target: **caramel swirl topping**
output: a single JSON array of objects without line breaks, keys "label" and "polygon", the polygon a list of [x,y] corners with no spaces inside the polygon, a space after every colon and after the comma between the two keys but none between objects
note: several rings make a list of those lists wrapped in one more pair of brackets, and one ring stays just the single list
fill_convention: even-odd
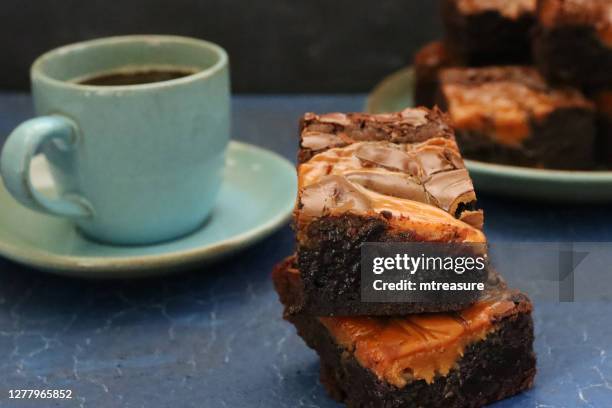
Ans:
[{"label": "caramel swirl topping", "polygon": [[467,131],[474,131],[490,136],[498,142],[509,146],[518,147],[530,136],[531,121],[540,121],[556,109],[578,107],[590,109],[591,105],[580,92],[567,88],[549,88],[536,71],[523,67],[500,67],[474,69],[458,69],[452,68],[444,70],[441,75],[442,83],[442,91],[447,101],[449,113],[456,128]]},{"label": "caramel swirl topping", "polygon": [[[478,242],[485,240],[481,233],[472,231],[467,222],[478,228],[482,227],[482,219],[473,214],[482,213],[474,210],[470,217],[460,217],[459,208],[462,203],[468,207],[476,199],[472,183],[460,157],[457,146],[452,139],[434,138],[421,143],[409,144],[395,144],[388,142],[358,142],[343,148],[330,149],[316,155],[309,161],[299,166],[298,179],[300,194],[298,221],[305,222],[309,219],[327,214],[358,213],[390,213],[396,217],[392,224],[405,227],[409,224],[430,237],[448,237],[452,229],[462,230],[462,238],[470,237]],[[430,225],[433,219],[438,220],[441,225],[438,230]],[[456,220],[455,215],[464,221]]]},{"label": "caramel swirl topping", "polygon": [[347,317],[322,317],[318,320],[324,325],[338,344],[353,354],[360,364],[371,371],[380,379],[401,388],[415,380],[423,380],[431,384],[437,376],[446,376],[470,344],[484,339],[496,329],[495,321],[515,308],[514,302],[502,299],[482,301],[458,313],[442,313],[415,315],[399,318]]}]

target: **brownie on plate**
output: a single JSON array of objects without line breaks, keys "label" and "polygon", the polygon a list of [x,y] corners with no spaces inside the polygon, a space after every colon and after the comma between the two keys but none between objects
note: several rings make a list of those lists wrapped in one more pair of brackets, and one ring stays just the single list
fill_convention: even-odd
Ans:
[{"label": "brownie on plate", "polygon": [[[301,314],[285,313],[286,318],[295,325],[298,333],[308,345],[318,353],[321,361],[321,381],[332,397],[350,407],[445,407],[479,407],[513,395],[531,387],[536,373],[533,339],[532,305],[527,297],[521,293],[504,289],[494,295],[458,312],[408,315],[400,317],[317,317]],[[296,307],[293,303],[302,291],[295,278],[299,273],[291,268],[291,263],[286,261],[275,268],[273,278],[280,298],[287,310]]]},{"label": "brownie on plate", "polygon": [[449,68],[441,71],[438,103],[448,111],[457,135],[458,142],[465,157],[472,159],[506,164],[563,169],[574,169],[591,168],[594,164],[595,120],[596,116],[593,104],[577,89],[565,87],[554,88],[547,84],[534,68],[520,66],[469,68]]},{"label": "brownie on plate", "polygon": [[435,98],[438,87],[438,77],[439,71],[443,68],[461,65],[458,58],[450,54],[446,45],[441,41],[436,41],[427,44],[416,53],[414,58],[415,84],[415,92],[414,97],[416,106],[420,106],[433,107],[436,101]]},{"label": "brownie on plate", "polygon": [[301,139],[298,170],[298,197],[294,214],[294,227],[296,231],[298,264],[304,288],[302,311],[316,315],[393,314],[460,309],[476,300],[468,298],[457,304],[435,303],[414,304],[410,303],[382,304],[360,302],[361,246],[366,242],[405,242],[486,243],[482,230],[483,214],[476,206],[476,195],[446,117],[436,109],[410,108],[398,113],[371,115],[358,113],[306,114],[301,122]]},{"label": "brownie on plate", "polygon": [[541,72],[551,81],[587,87],[612,87],[612,0],[538,0],[537,17],[538,23],[534,46],[534,58]]},{"label": "brownie on plate", "polygon": [[478,66],[495,64],[524,63],[531,61],[531,32],[534,24],[536,0],[442,0],[442,13],[446,34],[445,40],[451,52],[460,57],[468,66]]}]

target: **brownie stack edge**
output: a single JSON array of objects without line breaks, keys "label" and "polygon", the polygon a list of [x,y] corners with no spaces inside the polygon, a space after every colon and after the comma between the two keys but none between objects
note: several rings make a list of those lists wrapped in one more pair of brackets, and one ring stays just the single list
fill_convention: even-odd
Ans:
[{"label": "brownie stack edge", "polygon": [[501,285],[479,298],[453,304],[441,302],[429,304],[399,303],[369,303],[360,301],[360,248],[366,242],[400,242],[487,243],[482,231],[483,214],[478,208],[474,190],[446,116],[437,109],[414,108],[395,113],[375,115],[357,113],[305,114],[300,123],[300,148],[298,156],[299,193],[294,214],[297,247],[296,254],[277,265],[272,275],[275,287],[284,306],[284,317],[294,325],[306,344],[317,352],[321,360],[321,380],[331,397],[351,407],[478,407],[515,394],[532,386],[536,370],[533,340],[532,306],[527,296]]},{"label": "brownie stack edge", "polygon": [[[452,107],[462,115],[452,115],[460,145],[466,158],[480,161],[539,168],[579,170],[602,170],[612,168],[612,116],[611,112],[612,68],[612,0],[443,0],[440,12],[445,34],[441,40],[428,43],[415,53],[413,63],[415,74],[414,96],[416,105]],[[503,74],[487,78],[485,84],[460,90],[461,99],[449,98],[448,81],[443,78],[449,67],[465,76],[486,78],[494,69]],[[510,77],[517,68],[523,69],[525,82]]]},{"label": "brownie stack edge", "polygon": [[356,113],[306,114],[301,121],[298,173],[298,197],[294,215],[297,246],[297,263],[303,282],[302,304],[295,308],[310,315],[398,315],[411,313],[459,310],[476,301],[474,296],[451,302],[412,303],[390,302],[371,303],[361,302],[361,247],[366,242],[404,242],[485,243],[486,239],[482,232],[483,214],[478,208],[473,186],[445,114],[436,109],[410,108],[398,113],[372,115]]}]

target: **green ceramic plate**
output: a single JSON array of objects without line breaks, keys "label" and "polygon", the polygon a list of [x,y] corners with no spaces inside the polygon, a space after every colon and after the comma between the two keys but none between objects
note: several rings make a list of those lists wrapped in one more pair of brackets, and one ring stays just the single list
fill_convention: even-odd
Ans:
[{"label": "green ceramic plate", "polygon": [[[231,142],[228,151],[224,182],[211,218],[199,231],[180,239],[159,245],[126,247],[105,245],[86,240],[65,220],[40,214],[27,209],[15,202],[0,182],[0,255],[20,263],[51,272],[88,278],[137,277],[168,273],[196,265],[201,265],[239,250],[260,240],[287,222],[293,209],[297,187],[294,167],[290,162],[271,152],[243,143]],[[46,163],[38,158],[33,164],[32,172],[35,185],[48,194],[53,195],[52,183],[46,171]]]},{"label": "green ceramic plate", "polygon": [[[466,164],[478,190],[517,197],[560,202],[612,202],[612,171],[570,171],[538,169],[523,167],[494,164],[470,160],[466,160]],[[413,68],[406,68],[390,75],[377,85],[367,99],[366,112],[376,113],[398,111],[408,107],[413,106],[414,72]]]}]

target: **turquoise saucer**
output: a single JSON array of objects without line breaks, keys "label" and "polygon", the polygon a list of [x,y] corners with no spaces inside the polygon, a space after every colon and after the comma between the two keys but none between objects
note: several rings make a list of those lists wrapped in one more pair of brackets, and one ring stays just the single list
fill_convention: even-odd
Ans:
[{"label": "turquoise saucer", "polygon": [[[292,211],[296,195],[296,178],[294,166],[290,162],[271,152],[245,143],[231,142],[228,151],[224,182],[211,218],[201,229],[180,239],[158,245],[125,247],[104,245],[84,239],[70,223],[62,219],[47,216],[29,210],[15,202],[0,183],[0,255],[17,262],[42,270],[60,274],[91,278],[130,278],[169,273],[198,264],[206,263],[235,252],[262,239],[286,223]],[[48,194],[53,196],[53,185],[47,175],[45,160],[36,158],[32,169],[34,184]]]},{"label": "turquoise saucer", "polygon": [[[471,160],[464,160],[478,191],[484,191],[496,194],[542,201],[549,201],[561,203],[595,203],[612,202],[612,171],[583,171],[540,169],[482,162]],[[367,100],[366,111],[372,113],[378,113],[399,111],[414,105],[413,95],[415,78],[413,68],[409,67],[394,73],[383,79],[370,94]]]}]

